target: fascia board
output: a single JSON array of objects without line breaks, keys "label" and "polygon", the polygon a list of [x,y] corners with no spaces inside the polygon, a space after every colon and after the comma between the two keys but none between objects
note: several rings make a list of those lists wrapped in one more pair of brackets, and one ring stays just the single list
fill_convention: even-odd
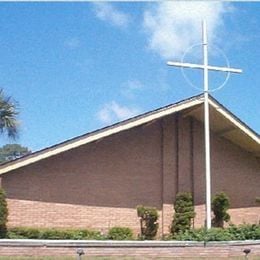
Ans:
[{"label": "fascia board", "polygon": [[227,119],[234,125],[242,131],[249,137],[255,141],[256,143],[260,144],[260,140],[259,136],[254,133],[250,128],[246,126],[242,123],[234,116],[230,113],[222,106],[219,104],[215,102],[211,99],[209,99],[209,104],[217,111],[223,116]]},{"label": "fascia board", "polygon": [[109,128],[95,134],[91,134],[91,133],[84,138],[68,143],[61,144],[54,148],[47,149],[42,152],[35,153],[35,155],[31,155],[27,158],[21,159],[17,161],[8,163],[4,165],[0,169],[0,175],[11,171],[37,162],[38,161],[48,158],[78,147],[98,140],[123,131],[142,125],[149,122],[160,118],[183,110],[203,103],[203,101],[200,96],[199,97],[170,106],[162,109],[157,112],[152,113],[148,113],[148,115],[144,116],[140,116],[133,120],[130,119],[118,125],[110,127]]}]

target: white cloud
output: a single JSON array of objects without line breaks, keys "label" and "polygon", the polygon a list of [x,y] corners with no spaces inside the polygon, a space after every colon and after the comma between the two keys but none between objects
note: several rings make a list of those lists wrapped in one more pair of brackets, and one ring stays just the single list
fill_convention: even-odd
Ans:
[{"label": "white cloud", "polygon": [[136,108],[131,107],[131,108],[126,106],[120,105],[117,102],[113,101],[109,103],[104,105],[102,109],[98,112],[98,119],[102,122],[108,124],[110,124],[114,122],[123,120],[134,116],[140,113],[140,110]]},{"label": "white cloud", "polygon": [[74,37],[74,38],[67,39],[64,43],[64,45],[68,48],[74,50],[72,49],[76,49],[80,47],[81,43],[81,42],[78,38]]},{"label": "white cloud", "polygon": [[108,22],[112,24],[113,25],[120,27],[126,27],[128,24],[130,20],[128,15],[125,13],[119,10],[113,5],[111,3],[103,2],[96,2],[95,4],[94,2],[95,11],[96,15],[100,20]]},{"label": "white cloud", "polygon": [[127,98],[130,99],[134,99],[136,95],[136,93],[144,88],[144,85],[138,80],[130,80],[123,84],[122,85],[121,94]]},{"label": "white cloud", "polygon": [[202,19],[206,19],[207,23],[209,40],[212,44],[221,30],[221,26],[223,23],[223,15],[232,9],[230,3],[224,2],[213,2],[207,1],[201,2],[193,1],[195,2],[179,1],[166,1],[150,5],[144,13],[144,17],[143,26],[148,36],[149,48],[160,55],[163,59],[176,58],[181,58],[181,57],[186,49],[193,44],[201,42],[201,23]]}]

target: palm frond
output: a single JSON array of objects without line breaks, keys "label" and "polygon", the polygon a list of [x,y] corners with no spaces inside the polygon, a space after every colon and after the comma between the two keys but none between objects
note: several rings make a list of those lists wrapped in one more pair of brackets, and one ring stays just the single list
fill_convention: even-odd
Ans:
[{"label": "palm frond", "polygon": [[5,96],[3,91],[4,90],[0,89],[0,133],[7,133],[8,137],[15,139],[17,137],[18,133],[18,124],[17,117],[18,113],[17,108],[17,102],[13,101],[11,97],[7,96]]}]

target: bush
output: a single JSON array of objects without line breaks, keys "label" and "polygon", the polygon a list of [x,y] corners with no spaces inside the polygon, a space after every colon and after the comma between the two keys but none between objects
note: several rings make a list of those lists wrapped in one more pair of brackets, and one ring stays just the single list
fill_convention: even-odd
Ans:
[{"label": "bush", "polygon": [[154,239],[157,233],[158,227],[158,218],[159,216],[156,208],[140,206],[138,206],[137,209],[137,214],[140,219],[141,228],[141,232],[140,239],[145,239],[149,240]]},{"label": "bush", "polygon": [[98,231],[95,231],[83,229],[46,229],[42,228],[38,229],[36,228],[19,227],[15,228],[11,228],[8,230],[7,237],[13,239],[66,239],[81,240],[85,239],[85,240],[89,239],[102,240],[106,238]]},{"label": "bush", "polygon": [[212,228],[205,232],[205,236],[204,241],[226,241],[235,240],[234,236],[230,233],[228,229],[218,228]]},{"label": "bush", "polygon": [[224,224],[224,222],[226,222],[230,220],[230,216],[227,212],[230,206],[229,198],[227,196],[224,192],[222,192],[217,194],[213,197],[212,204],[212,210],[215,216],[212,221],[213,226],[215,227],[219,227],[223,228]]},{"label": "bush", "polygon": [[205,229],[203,228],[199,229],[196,229],[181,231],[179,233],[172,235],[170,239],[172,240],[187,241],[204,241],[205,235]]},{"label": "bush", "polygon": [[17,228],[9,228],[7,233],[7,237],[11,239],[39,239],[40,237],[40,230],[35,228],[19,228],[15,227]]},{"label": "bush", "polygon": [[167,238],[168,239],[173,240],[172,239],[176,240],[185,241],[220,241],[243,240],[253,240],[260,239],[260,225],[250,224],[243,224],[245,225],[240,225],[238,226],[232,225],[227,228],[212,228],[208,230],[204,228],[199,229],[187,230],[183,232],[182,231],[175,235]]},{"label": "bush", "polygon": [[6,195],[3,189],[1,187],[0,189],[0,238],[2,238],[6,237],[7,230],[7,226],[8,216],[8,211],[6,199]]},{"label": "bush", "polygon": [[39,239],[70,239],[74,239],[74,231],[63,230],[53,229],[47,229],[45,230],[41,230],[40,234]]},{"label": "bush", "polygon": [[[8,229],[7,238],[16,239],[61,239],[86,240],[90,239],[99,240],[109,239],[120,240],[129,240],[133,239],[133,235],[132,231],[128,228],[122,227],[114,227],[109,230],[108,236],[104,236],[98,231],[83,229],[42,229],[32,228],[18,227]],[[218,241],[241,240],[256,240],[260,239],[260,225],[252,224],[237,225],[239,226],[231,225],[226,228],[214,228],[207,230],[203,228],[181,231],[178,233],[170,236],[164,237],[164,240],[196,241]]]},{"label": "bush", "polygon": [[114,227],[109,230],[107,238],[113,240],[133,240],[133,233],[131,229],[126,227]]},{"label": "bush", "polygon": [[253,239],[255,240],[260,239],[260,225],[252,224],[254,225],[248,224],[244,224],[242,225],[237,226],[233,225],[231,225],[226,229],[228,230],[230,234],[232,234],[235,240],[244,240]]},{"label": "bush", "polygon": [[176,196],[175,202],[174,203],[174,207],[175,211],[173,221],[172,220],[171,233],[173,234],[181,232],[185,232],[185,231],[190,229],[191,227],[192,220],[195,216],[194,206],[193,205],[193,201],[191,193],[185,192],[187,193],[178,193]]},{"label": "bush", "polygon": [[85,240],[103,240],[107,238],[103,235],[102,235],[100,231],[89,230],[85,229],[78,229],[80,230],[75,230],[69,231],[73,234],[71,239],[80,240],[84,239]]}]

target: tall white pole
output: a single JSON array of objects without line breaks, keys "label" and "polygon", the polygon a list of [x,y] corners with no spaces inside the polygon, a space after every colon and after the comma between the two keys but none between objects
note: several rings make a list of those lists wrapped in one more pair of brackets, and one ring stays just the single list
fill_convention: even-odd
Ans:
[{"label": "tall white pole", "polygon": [[209,88],[208,83],[208,52],[207,31],[206,22],[207,21],[203,20],[203,47],[204,69],[204,115],[205,147],[205,160],[206,182],[206,228],[209,229],[211,228],[211,177],[210,152],[210,136],[209,115],[209,111],[208,92]]},{"label": "tall white pole", "polygon": [[208,75],[208,71],[219,71],[233,73],[241,73],[243,70],[239,69],[227,67],[209,66],[208,63],[208,44],[207,33],[206,22],[207,21],[203,20],[202,27],[202,35],[203,41],[202,39],[203,51],[203,64],[196,64],[170,61],[166,63],[171,66],[186,68],[202,69],[204,73],[204,124],[205,146],[205,168],[206,190],[206,228],[209,229],[211,228],[211,176],[210,153],[210,137],[209,114],[209,90],[208,81],[209,83]]}]

